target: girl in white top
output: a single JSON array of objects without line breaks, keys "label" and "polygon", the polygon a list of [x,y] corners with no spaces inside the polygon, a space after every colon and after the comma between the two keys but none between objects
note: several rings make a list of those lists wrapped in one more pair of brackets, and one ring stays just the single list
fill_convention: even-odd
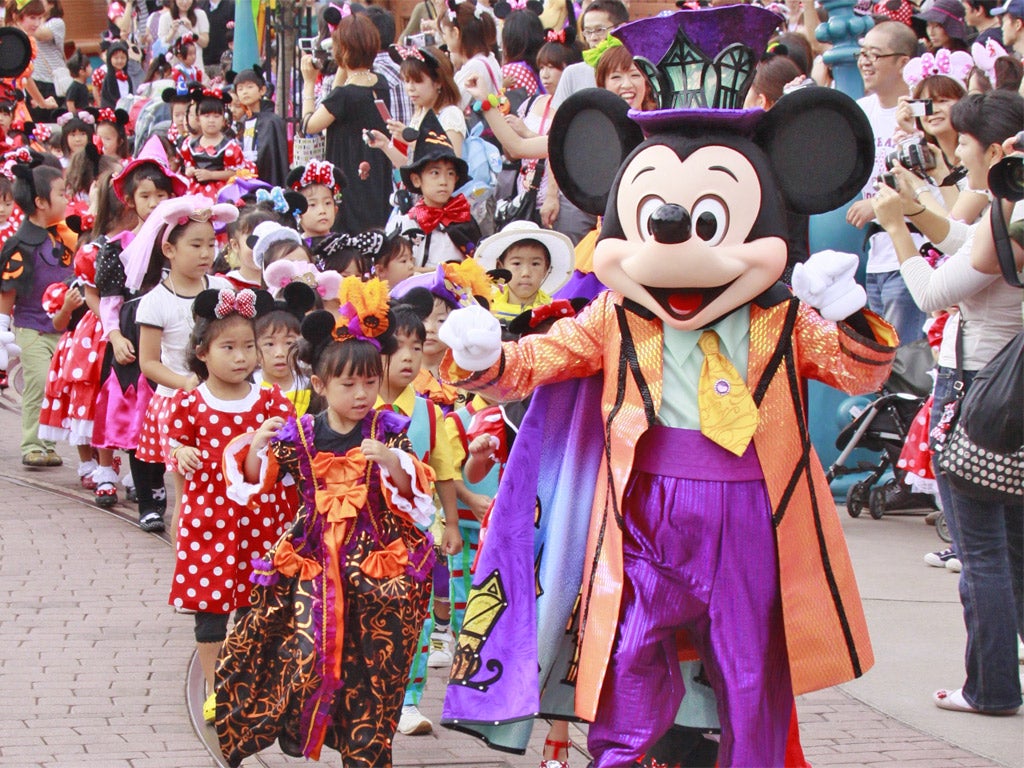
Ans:
[{"label": "girl in white top", "polygon": [[497,39],[497,32],[492,15],[483,7],[470,2],[463,2],[439,18],[441,34],[448,49],[455,69],[455,82],[462,92],[460,106],[464,109],[471,103],[472,97],[463,87],[468,79],[475,76],[479,82],[488,84],[493,92],[501,92],[501,66],[492,53]]},{"label": "girl in white top", "polygon": [[170,464],[167,416],[177,390],[192,390],[200,383],[196,374],[190,372],[186,359],[186,350],[194,322],[192,303],[198,294],[207,288],[232,289],[231,283],[226,278],[208,275],[216,255],[215,222],[229,223],[238,217],[237,207],[229,204],[216,204],[208,198],[190,195],[163,201],[150,215],[137,236],[125,250],[125,260],[131,265],[137,253],[151,252],[149,263],[159,263],[162,256],[171,266],[162,281],[141,299],[136,318],[139,328],[139,361],[142,374],[157,384],[157,389],[147,408],[143,421],[136,457],[139,461],[157,464],[164,463],[173,472],[177,488],[175,514],[171,530],[175,531],[180,504],[182,477],[176,466]]},{"label": "girl in white top", "polygon": [[[433,110],[452,143],[455,154],[461,156],[463,142],[467,132],[465,117],[460,106],[461,94],[454,80],[451,64],[446,56],[437,48],[420,48],[391,45],[388,53],[400,67],[400,73],[414,110],[409,127],[418,129],[426,113]],[[407,164],[413,156],[415,142],[409,143],[407,151],[403,153],[382,132],[374,130],[369,132],[369,145],[384,151],[395,167],[399,168]],[[386,124],[392,139],[403,141],[403,132],[407,126],[397,120],[389,119]]]}]

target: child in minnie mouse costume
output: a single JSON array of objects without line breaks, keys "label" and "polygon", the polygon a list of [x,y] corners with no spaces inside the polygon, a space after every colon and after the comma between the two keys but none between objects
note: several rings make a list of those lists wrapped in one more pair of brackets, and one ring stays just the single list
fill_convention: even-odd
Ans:
[{"label": "child in minnie mouse costume", "polygon": [[[864,308],[865,292],[854,280],[857,257],[833,252],[818,253],[794,270],[794,295],[778,281],[787,263],[785,209],[811,215],[846,203],[867,180],[873,155],[870,127],[851,98],[825,88],[802,89],[782,98],[769,113],[741,108],[756,62],[779,19],[761,8],[738,5],[643,19],[615,31],[647,78],[660,108],[627,114],[620,98],[595,89],[579,93],[560,107],[550,134],[550,159],[561,190],[584,211],[604,216],[593,269],[608,289],[577,317],[557,321],[548,333],[502,344],[498,321],[480,306],[454,311],[439,332],[452,351],[440,370],[449,381],[501,401],[522,399],[542,385],[578,380],[571,400],[564,390],[537,391],[504,475],[458,644],[442,723],[484,735],[491,744],[517,750],[523,741],[504,739],[500,725],[542,714],[590,720],[588,743],[596,768],[631,765],[671,726],[693,678],[679,674],[680,631],[699,656],[718,703],[721,766],[789,766],[795,696],[862,675],[874,663],[853,571],[825,476],[810,443],[801,388],[809,377],[854,394],[877,390],[888,374],[897,341],[891,326]],[[532,526],[551,531],[541,547],[533,547]],[[544,570],[550,557],[564,557],[557,574]],[[563,531],[544,519],[564,515]]]}]

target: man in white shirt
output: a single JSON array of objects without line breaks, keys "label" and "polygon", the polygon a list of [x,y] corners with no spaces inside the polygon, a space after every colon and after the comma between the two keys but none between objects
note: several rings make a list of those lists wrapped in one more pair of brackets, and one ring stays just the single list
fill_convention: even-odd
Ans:
[{"label": "man in white shirt", "polygon": [[[897,128],[896,111],[900,97],[909,95],[909,89],[902,76],[903,67],[917,51],[917,38],[910,27],[898,21],[885,21],[872,28],[861,41],[861,51],[857,59],[867,96],[857,101],[871,122],[875,140],[875,164],[871,179],[862,191],[863,198],[849,207],[846,220],[855,227],[872,229],[868,255],[866,289],[870,308],[890,322],[896,330],[903,345],[924,337],[923,325],[927,317],[916,305],[900,274],[900,265],[891,238],[873,222],[874,215],[870,199],[875,193],[875,178],[885,172],[885,157],[897,147],[893,137]],[[913,234],[918,246],[925,241],[921,235]]]}]

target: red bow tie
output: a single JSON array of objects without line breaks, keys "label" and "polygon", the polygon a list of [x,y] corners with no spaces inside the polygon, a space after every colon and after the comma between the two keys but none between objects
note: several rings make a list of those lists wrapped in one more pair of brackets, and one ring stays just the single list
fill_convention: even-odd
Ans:
[{"label": "red bow tie", "polygon": [[122,70],[116,70],[115,75],[116,79],[120,81],[127,81],[128,77],[126,72]]},{"label": "red bow tie", "polygon": [[450,199],[447,205],[442,208],[428,207],[421,202],[415,205],[409,212],[410,217],[416,221],[425,234],[429,234],[441,224],[446,225],[468,221],[470,217],[470,208],[465,196],[460,194]]},{"label": "red bow tie", "polygon": [[214,157],[218,153],[219,147],[219,143],[218,145],[208,146],[198,145],[198,151],[200,154],[204,153]]}]

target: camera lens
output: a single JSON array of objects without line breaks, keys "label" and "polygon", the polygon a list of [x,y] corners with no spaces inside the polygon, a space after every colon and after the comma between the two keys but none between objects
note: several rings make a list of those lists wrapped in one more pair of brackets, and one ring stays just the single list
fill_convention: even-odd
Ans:
[{"label": "camera lens", "polygon": [[996,197],[1012,201],[1024,200],[1024,157],[1015,155],[1004,158],[991,168],[988,177],[988,186]]}]

